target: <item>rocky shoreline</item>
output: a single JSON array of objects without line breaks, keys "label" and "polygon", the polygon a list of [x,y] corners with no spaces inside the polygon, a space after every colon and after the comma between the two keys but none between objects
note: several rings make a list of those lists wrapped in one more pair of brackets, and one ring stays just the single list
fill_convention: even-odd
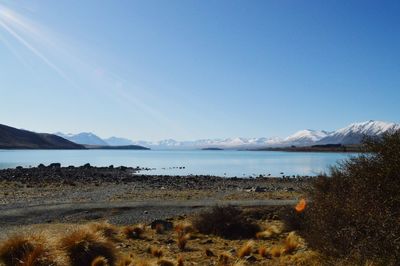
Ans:
[{"label": "rocky shoreline", "polygon": [[[160,175],[149,175],[139,173],[152,169],[136,167],[137,168],[123,166],[115,167],[111,165],[107,167],[95,167],[88,164],[78,167],[73,166],[63,167],[58,163],[53,163],[47,166],[41,164],[37,167],[24,168],[19,166],[15,168],[4,169],[0,170],[0,182],[14,182],[30,186],[38,186],[52,184],[57,184],[73,186],[80,184],[93,184],[110,183],[119,184],[140,183],[144,185],[148,185],[152,188],[175,189],[173,188],[186,189],[211,189],[224,185],[228,188],[232,188],[253,189],[257,192],[273,191],[277,189],[287,188],[288,191],[294,190],[301,184],[307,183],[312,177],[262,177],[252,178],[222,177],[206,175],[190,175],[186,176]],[[267,184],[270,186],[262,186]]]}]

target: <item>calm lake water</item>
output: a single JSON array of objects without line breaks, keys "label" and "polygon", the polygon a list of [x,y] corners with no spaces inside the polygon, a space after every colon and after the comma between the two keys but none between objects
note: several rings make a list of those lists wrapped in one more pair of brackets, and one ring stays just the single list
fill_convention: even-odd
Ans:
[{"label": "calm lake water", "polygon": [[286,175],[314,175],[327,170],[330,165],[335,165],[339,161],[355,154],[343,153],[286,152],[266,151],[211,151],[195,150],[173,151],[141,150],[0,150],[0,168],[10,168],[18,166],[36,166],[41,163],[46,165],[54,162],[58,162],[65,166],[73,165],[78,166],[89,163],[94,166],[124,165],[125,166],[154,168],[154,170],[142,172],[146,174],[183,175],[193,174],[199,175],[238,176],[236,177],[265,175],[282,176],[282,172]]}]

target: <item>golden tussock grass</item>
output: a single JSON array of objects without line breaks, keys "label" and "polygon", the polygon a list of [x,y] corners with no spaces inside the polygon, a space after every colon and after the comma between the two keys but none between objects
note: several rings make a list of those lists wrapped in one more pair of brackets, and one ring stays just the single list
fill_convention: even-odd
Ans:
[{"label": "golden tussock grass", "polygon": [[142,259],[138,259],[140,260],[135,260],[132,265],[128,265],[131,266],[154,266],[154,263],[153,263],[148,260]]},{"label": "golden tussock grass", "polygon": [[246,265],[245,261],[241,260],[236,261],[233,265],[234,266],[245,266]]},{"label": "golden tussock grass", "polygon": [[175,224],[174,230],[179,234],[186,234],[194,232],[194,229],[191,223],[186,222],[184,223],[180,223],[176,225]]},{"label": "golden tussock grass", "polygon": [[286,238],[284,242],[284,253],[288,253],[289,254],[295,251],[300,245],[300,240],[299,236],[296,235],[295,232],[290,232]]},{"label": "golden tussock grass", "polygon": [[[293,255],[281,256],[279,262],[280,265],[289,266],[293,265],[302,266],[317,266],[326,264],[318,253],[314,251],[306,251],[304,252],[299,252]],[[339,265],[335,263],[334,265]]]},{"label": "golden tussock grass", "polygon": [[244,258],[242,257],[249,256],[252,252],[252,250],[254,246],[254,241],[249,241],[247,242],[239,249],[238,254],[237,254],[239,258]]},{"label": "golden tussock grass", "polygon": [[57,256],[48,249],[41,245],[37,245],[32,252],[28,254],[23,263],[22,263],[18,265],[25,266],[55,266],[61,264],[59,263],[59,259],[57,263]]},{"label": "golden tussock grass", "polygon": [[98,257],[97,257],[92,261],[91,266],[111,266],[108,264],[108,260],[105,258],[100,256]]},{"label": "golden tussock grass", "polygon": [[259,239],[267,239],[278,235],[282,233],[282,228],[281,228],[276,225],[270,225],[267,229],[261,232],[259,232],[256,234],[256,238]]},{"label": "golden tussock grass", "polygon": [[0,247],[0,260],[7,266],[12,266],[16,265],[25,266],[52,266],[59,265],[62,261],[62,257],[57,255],[56,251],[52,249],[48,249],[46,244],[46,240],[44,236],[38,235],[28,236],[16,235],[11,237],[3,243]]},{"label": "golden tussock grass", "polygon": [[157,265],[160,266],[176,266],[176,263],[174,261],[165,259],[161,259],[157,261]]},{"label": "golden tussock grass", "polygon": [[258,254],[262,257],[268,257],[269,254],[266,248],[267,247],[260,247],[258,250]]},{"label": "golden tussock grass", "polygon": [[142,239],[144,234],[145,230],[144,226],[140,225],[136,225],[138,226],[125,226],[122,231],[126,238],[131,239]]},{"label": "golden tussock grass", "polygon": [[282,247],[280,246],[273,246],[272,248],[271,246],[269,253],[270,253],[272,257],[280,257],[282,253]]},{"label": "golden tussock grass", "polygon": [[112,225],[107,222],[99,222],[97,223],[91,223],[87,225],[88,229],[93,231],[94,232],[98,232],[104,237],[110,240],[115,242],[119,242],[120,241],[119,236],[120,231],[117,226]]},{"label": "golden tussock grass", "polygon": [[221,253],[218,257],[217,265],[220,266],[228,266],[230,265],[230,261],[234,258],[228,253],[224,252],[225,253]]},{"label": "golden tussock grass", "polygon": [[117,264],[117,266],[135,266],[135,264],[133,258],[129,256],[125,256],[121,257]]},{"label": "golden tussock grass", "polygon": [[16,265],[22,261],[24,261],[27,255],[33,251],[35,247],[33,241],[28,238],[20,235],[16,235],[11,237],[3,243],[0,247],[0,259],[7,265]]},{"label": "golden tussock grass", "polygon": [[107,260],[110,265],[115,265],[117,258],[117,253],[114,244],[108,241],[102,236],[100,234],[82,229],[74,232],[64,237],[60,241],[60,247],[66,254],[69,260],[69,265],[73,266],[77,266],[90,265],[98,257],[103,257]]},{"label": "golden tussock grass", "polygon": [[[308,249],[303,239],[292,232],[288,234],[279,234],[275,239],[245,241],[204,234],[193,232],[188,223],[180,223],[173,231],[167,230],[161,235],[155,230],[149,230],[145,232],[145,237],[141,237],[144,232],[143,227],[139,226],[115,227],[107,223],[91,223],[86,225],[80,225],[74,231],[66,230],[61,233],[54,233],[51,229],[44,234],[26,237],[21,236],[10,238],[0,244],[0,266],[11,266],[123,266],[190,265],[217,265],[221,266],[258,265],[317,265],[316,253]],[[263,220],[262,222],[280,228],[279,221]],[[135,235],[135,241],[125,238],[124,234]],[[196,239],[190,241],[192,234],[198,234]],[[117,233],[118,243],[111,240]],[[277,232],[271,227],[263,227]],[[245,258],[255,259],[247,262]]]},{"label": "golden tussock grass", "polygon": [[178,243],[178,248],[181,250],[185,250],[186,248],[187,243],[190,238],[191,237],[189,233],[185,234],[178,234],[177,245]]},{"label": "golden tussock grass", "polygon": [[163,256],[163,250],[161,248],[153,247],[155,246],[150,246],[148,249],[149,253],[153,256],[159,258]]},{"label": "golden tussock grass", "polygon": [[184,261],[182,256],[179,256],[177,260],[177,266],[184,266]]}]

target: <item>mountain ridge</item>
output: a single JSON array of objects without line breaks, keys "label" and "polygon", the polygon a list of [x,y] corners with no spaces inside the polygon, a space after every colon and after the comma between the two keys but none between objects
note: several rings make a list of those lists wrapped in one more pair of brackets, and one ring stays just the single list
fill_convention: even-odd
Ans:
[{"label": "mountain ridge", "polygon": [[0,124],[0,149],[85,149],[83,146],[75,143],[53,134],[41,133],[37,133],[23,129],[19,129],[5,125]]},{"label": "mountain ridge", "polygon": [[[389,122],[371,120],[367,121],[353,123],[343,128],[331,132],[322,130],[307,129],[298,131],[286,138],[276,137],[245,138],[241,137],[225,138],[203,139],[184,141],[180,141],[172,139],[167,139],[156,141],[146,141],[140,140],[134,141],[124,138],[113,137],[102,139],[107,145],[113,146],[128,145],[138,145],[148,147],[152,149],[199,149],[210,148],[233,149],[249,149],[267,147],[282,147],[297,146],[302,147],[315,145],[338,144],[359,144],[364,136],[378,136],[383,133],[392,130],[400,130],[400,124]],[[71,139],[78,134],[62,134],[67,136]],[[85,133],[96,137],[101,138],[92,133]],[[99,144],[85,143],[78,144],[93,145]]]}]

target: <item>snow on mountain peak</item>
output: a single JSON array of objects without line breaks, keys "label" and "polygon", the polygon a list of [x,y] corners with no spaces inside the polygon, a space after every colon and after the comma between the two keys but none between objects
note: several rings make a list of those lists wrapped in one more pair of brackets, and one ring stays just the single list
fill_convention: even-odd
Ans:
[{"label": "snow on mountain peak", "polygon": [[353,123],[346,127],[338,130],[335,132],[338,134],[346,134],[355,133],[367,135],[379,135],[387,131],[400,129],[400,125],[395,123],[380,121],[370,120],[363,122]]},{"label": "snow on mountain peak", "polygon": [[301,130],[286,138],[285,137],[285,142],[290,142],[302,140],[308,140],[312,142],[318,141],[319,140],[327,136],[329,134],[325,131],[315,130],[305,129],[307,130]]},{"label": "snow on mountain peak", "polygon": [[326,137],[320,140],[317,144],[356,144],[360,143],[365,136],[378,136],[386,132],[400,130],[400,125],[395,123],[380,121],[369,120],[364,122],[353,123],[346,127],[335,131]]},{"label": "snow on mountain peak", "polygon": [[269,147],[279,147],[295,145],[296,146],[308,146],[318,144],[359,144],[365,135],[374,136],[378,136],[385,132],[389,131],[400,130],[400,124],[381,121],[369,120],[369,121],[353,123],[346,127],[340,129],[333,132],[329,132],[320,130],[313,130],[309,129],[301,130],[285,138],[274,137],[268,138],[264,137],[258,138],[250,138],[236,137],[232,138],[204,139],[185,141],[179,141],[172,139],[167,139],[156,141],[132,141],[128,139],[113,137],[104,140],[92,133],[69,134],[65,134],[58,132],[55,134],[78,143],[97,145],[129,145],[134,144],[157,149],[194,149],[216,147],[214,148],[235,149],[247,149]]}]

